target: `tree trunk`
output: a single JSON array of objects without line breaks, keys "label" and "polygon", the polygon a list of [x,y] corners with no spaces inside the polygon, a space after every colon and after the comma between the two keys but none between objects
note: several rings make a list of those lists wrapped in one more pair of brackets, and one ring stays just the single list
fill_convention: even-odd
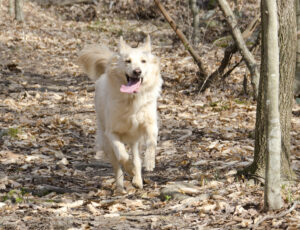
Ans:
[{"label": "tree trunk", "polygon": [[281,136],[280,125],[279,102],[279,57],[278,34],[278,28],[277,5],[273,0],[263,0],[261,5],[262,9],[262,29],[263,31],[262,44],[264,52],[261,57],[265,59],[266,66],[264,67],[266,75],[261,75],[261,78],[266,78],[267,83],[264,92],[267,92],[266,97],[266,101],[264,101],[267,111],[266,117],[267,123],[267,149],[265,181],[265,197],[264,202],[266,210],[280,209],[282,205],[282,202],[280,190],[281,186],[280,173],[280,165],[281,161],[280,157],[281,149]]},{"label": "tree trunk", "polygon": [[13,16],[14,14],[14,0],[9,0],[9,12],[10,16]]},{"label": "tree trunk", "polygon": [[23,0],[15,0],[15,19],[20,22],[23,22],[24,21],[23,6]]},{"label": "tree trunk", "polygon": [[[279,39],[280,59],[280,87],[279,100],[280,122],[282,139],[281,140],[281,178],[284,180],[291,180],[294,178],[294,174],[290,166],[290,139],[291,119],[291,115],[293,96],[293,87],[296,63],[296,19],[295,10],[296,8],[294,0],[277,0],[277,4],[279,21],[279,30],[278,35]],[[257,103],[257,107],[255,133],[255,146],[253,163],[239,173],[252,177],[264,178],[265,174],[265,163],[267,148],[267,133],[266,108],[264,103],[266,95],[265,89],[266,79],[261,76],[259,86],[259,91]],[[262,57],[261,70],[261,75],[265,77],[266,71],[267,61],[263,55]],[[262,48],[262,55],[265,53],[263,46]],[[262,30],[263,37],[266,31]],[[265,15],[263,11],[261,15]]]},{"label": "tree trunk", "polygon": [[[300,35],[298,35],[297,40],[297,53],[296,55],[297,57],[296,67],[295,82],[296,80],[294,89],[295,91],[295,95],[300,97]],[[300,31],[300,0],[296,0],[297,4],[297,31]]]},{"label": "tree trunk", "polygon": [[199,13],[199,7],[197,5],[197,0],[189,0],[189,2],[193,17],[193,25],[192,23],[193,28],[193,32],[192,37],[193,43],[194,45],[198,45],[199,41],[199,20],[200,22]]}]

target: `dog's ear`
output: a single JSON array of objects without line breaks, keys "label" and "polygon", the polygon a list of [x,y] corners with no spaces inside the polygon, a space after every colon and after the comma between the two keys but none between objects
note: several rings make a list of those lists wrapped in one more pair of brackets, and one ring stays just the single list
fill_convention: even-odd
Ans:
[{"label": "dog's ear", "polygon": [[140,48],[145,49],[143,50],[150,53],[151,51],[151,39],[149,34],[148,34],[145,41],[140,47]]},{"label": "dog's ear", "polygon": [[120,37],[119,46],[119,52],[121,53],[125,53],[129,48],[130,50],[130,46],[127,45],[125,41],[124,41],[122,36]]}]

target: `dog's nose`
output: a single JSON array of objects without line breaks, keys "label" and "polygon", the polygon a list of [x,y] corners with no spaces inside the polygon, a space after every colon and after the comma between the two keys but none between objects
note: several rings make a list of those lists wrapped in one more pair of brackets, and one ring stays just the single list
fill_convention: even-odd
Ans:
[{"label": "dog's nose", "polygon": [[139,76],[140,76],[142,72],[140,68],[137,68],[133,70],[133,74],[138,77]]}]

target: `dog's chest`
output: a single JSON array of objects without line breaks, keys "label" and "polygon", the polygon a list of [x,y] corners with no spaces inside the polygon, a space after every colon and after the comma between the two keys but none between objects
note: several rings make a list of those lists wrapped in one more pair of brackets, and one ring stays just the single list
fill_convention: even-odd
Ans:
[{"label": "dog's chest", "polygon": [[145,112],[144,110],[136,111],[128,110],[124,110],[123,113],[119,114],[118,115],[116,119],[114,119],[113,130],[118,133],[123,135],[127,135],[131,136],[140,135],[144,123],[145,117]]}]

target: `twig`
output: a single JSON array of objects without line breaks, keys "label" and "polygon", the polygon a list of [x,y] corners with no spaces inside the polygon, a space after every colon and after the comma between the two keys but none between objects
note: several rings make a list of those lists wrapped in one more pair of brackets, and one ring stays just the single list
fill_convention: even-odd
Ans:
[{"label": "twig", "polygon": [[81,189],[64,188],[50,185],[44,184],[45,185],[41,185],[34,189],[26,188],[26,191],[30,192],[34,195],[40,196],[44,196],[52,192],[54,192],[58,194],[71,193],[83,193],[88,191],[85,189],[79,190]]},{"label": "twig", "polygon": [[282,217],[288,214],[293,211],[300,202],[298,201],[296,201],[289,209],[282,212],[276,215],[267,215],[263,217],[254,224],[251,228],[251,229],[255,229],[256,228],[263,222],[269,219],[275,219],[273,218],[277,219]]},{"label": "twig", "polygon": [[243,58],[238,62],[230,69],[222,76],[222,80],[226,80],[224,79],[227,78],[235,68],[239,66],[244,59]]},{"label": "twig", "polygon": [[188,51],[191,55],[195,61],[199,68],[201,74],[205,77],[207,76],[207,72],[204,66],[200,57],[192,47],[188,41],[185,36],[174,21],[170,16],[164,7],[159,0],[154,0],[155,3],[163,15],[174,31],[182,42],[184,46]]},{"label": "twig", "polygon": [[225,16],[227,22],[231,29],[232,35],[240,51],[251,74],[251,84],[252,84],[255,96],[257,96],[258,91],[259,77],[260,77],[257,64],[252,54],[247,47],[244,40],[239,28],[238,27],[237,21],[229,5],[226,0],[218,0],[219,5],[222,11]]},{"label": "twig", "polygon": [[247,75],[245,72],[243,82],[243,86],[244,94],[247,95],[248,95],[247,84]]},{"label": "twig", "polygon": [[150,212],[139,212],[141,211],[130,213],[121,213],[120,216],[131,217],[135,217],[152,216],[160,216],[165,215],[163,216],[170,215],[178,213],[196,213],[200,211],[195,208],[194,207],[192,208],[188,208],[181,210],[176,209],[174,210],[164,209],[156,211]]},{"label": "twig", "polygon": [[48,1],[45,3],[41,3],[44,5],[53,5],[64,6],[68,6],[76,4],[95,4],[95,1],[93,0],[52,0]]}]

